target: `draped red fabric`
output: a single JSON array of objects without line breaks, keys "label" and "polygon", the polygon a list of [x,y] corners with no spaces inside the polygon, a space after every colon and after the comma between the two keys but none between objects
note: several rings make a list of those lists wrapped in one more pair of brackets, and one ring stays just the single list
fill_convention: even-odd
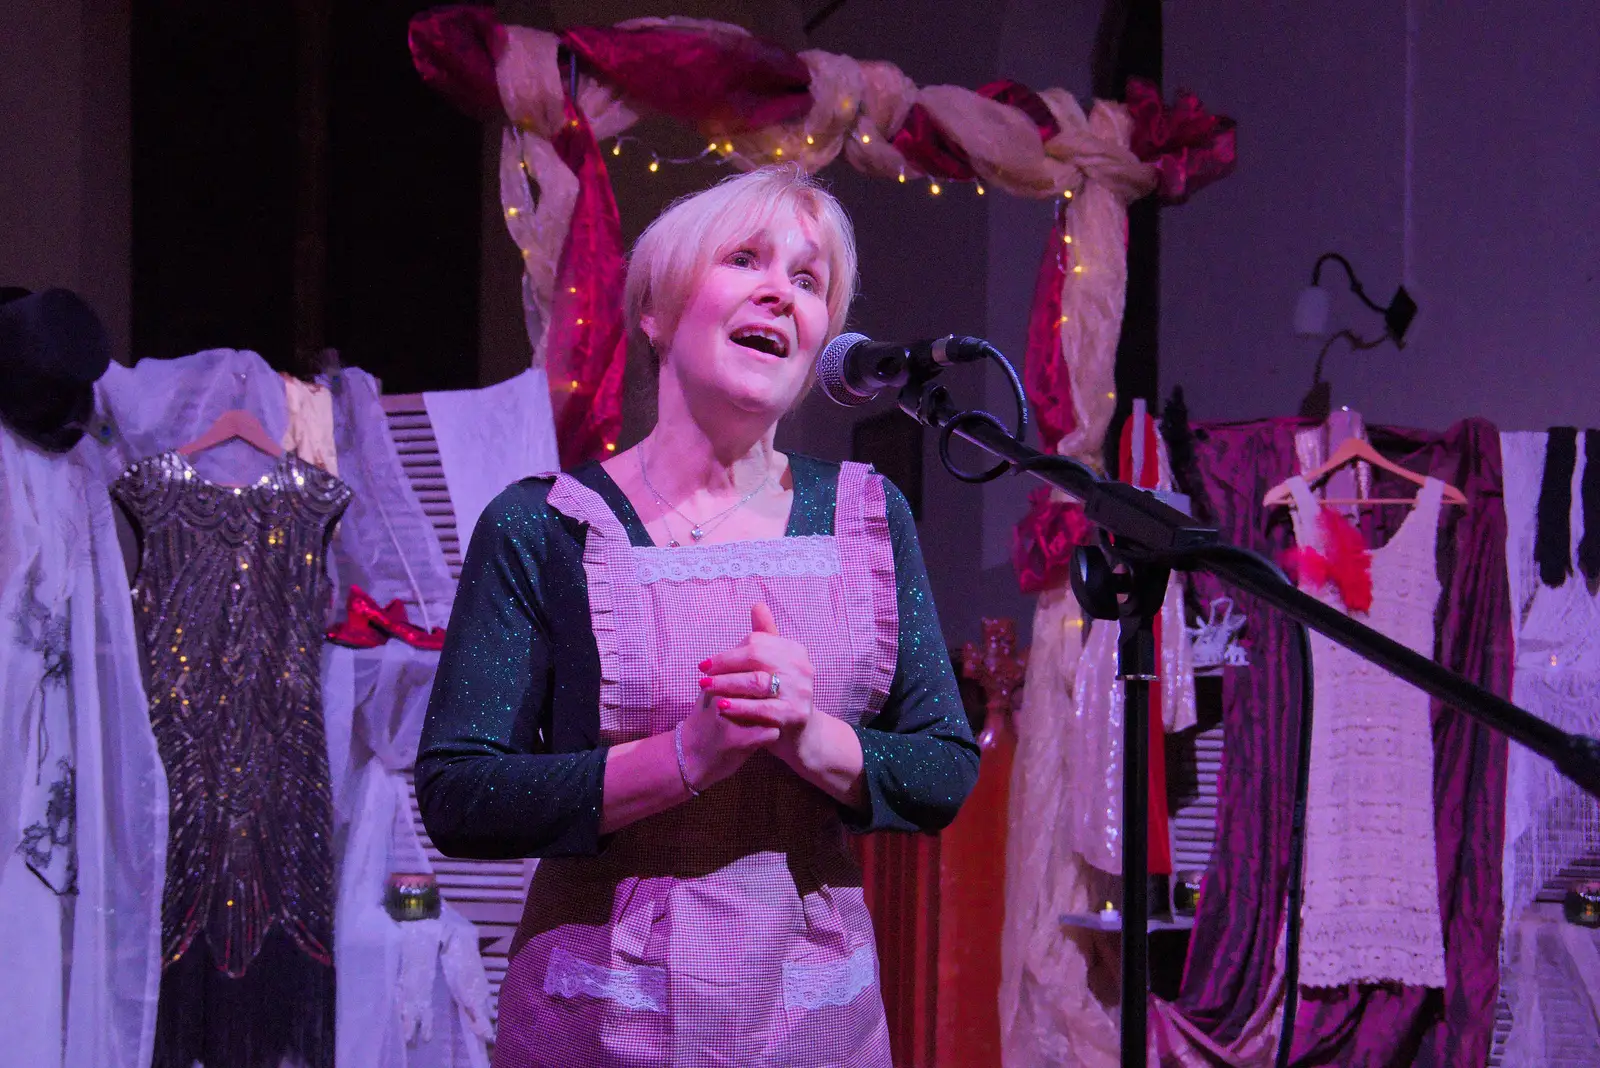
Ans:
[{"label": "draped red fabric", "polygon": [[1071,265],[1071,246],[1065,244],[1067,203],[1063,201],[1057,205],[1054,224],[1040,263],[1029,319],[1024,359],[1024,386],[1035,416],[1042,451],[1052,452],[1060,440],[1076,428],[1070,375],[1063,353],[1061,336],[1062,288],[1066,273]]},{"label": "draped red fabric", "polygon": [[1232,173],[1237,161],[1235,122],[1230,118],[1208,114],[1193,93],[1180,90],[1170,108],[1162,102],[1158,86],[1138,78],[1129,80],[1124,99],[1134,124],[1129,147],[1140,160],[1154,164],[1159,176],[1157,194],[1164,203],[1180,204],[1200,189]]},{"label": "draped red fabric", "polygon": [[729,132],[763,127],[802,119],[811,109],[810,71],[796,54],[746,33],[697,27],[645,26],[641,27],[579,27],[563,32],[562,42],[598,80],[619,90],[626,98],[649,109],[687,122]]},{"label": "draped red fabric", "polygon": [[621,303],[625,265],[619,213],[603,157],[585,118],[568,98],[565,108],[566,125],[551,144],[580,181],[571,224],[558,262],[547,350],[547,362],[561,466],[565,469],[608,455],[621,427],[621,399],[626,350]]},{"label": "draped red fabric", "polygon": [[[927,176],[947,181],[968,181],[975,177],[969,156],[961,146],[947,136],[928,110],[920,104],[913,104],[902,127],[891,136],[893,144],[912,166]],[[1034,121],[1043,142],[1059,133],[1059,126],[1043,99],[1027,87],[1011,80],[998,80],[976,89],[978,95],[1017,108]]]},{"label": "draped red fabric", "polygon": [[506,31],[490,6],[459,5],[426,11],[413,17],[409,26],[408,41],[414,65],[425,84],[439,92],[466,114],[483,121],[505,118],[495,78],[495,64],[506,47]]},{"label": "draped red fabric", "polygon": [[1092,528],[1085,517],[1081,503],[1051,502],[1049,489],[1042,486],[1030,491],[1030,510],[1014,529],[1012,543],[1012,562],[1021,593],[1036,594],[1064,585],[1070,578],[1070,561],[1074,548],[1093,541]]}]

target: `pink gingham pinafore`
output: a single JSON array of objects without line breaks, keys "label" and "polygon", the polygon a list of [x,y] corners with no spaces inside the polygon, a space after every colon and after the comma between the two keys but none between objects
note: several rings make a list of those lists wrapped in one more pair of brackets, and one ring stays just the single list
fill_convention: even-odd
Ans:
[{"label": "pink gingham pinafore", "polygon": [[[683,804],[617,832],[596,857],[546,859],[537,868],[500,998],[496,1061],[498,1068],[650,1066],[889,1067],[890,1055],[871,923],[836,804],[764,751],[731,777]],[[746,640],[753,603],[766,601],[782,634],[804,644],[814,665],[816,708],[854,724],[880,711],[893,677],[899,640],[893,562],[881,480],[864,465],[844,464],[839,479],[834,534],[677,547],[633,547],[618,518],[598,494],[566,475],[559,477],[547,502],[587,526],[584,565],[601,670],[600,724],[602,743],[612,745],[672,730],[700,699],[698,662]]]}]

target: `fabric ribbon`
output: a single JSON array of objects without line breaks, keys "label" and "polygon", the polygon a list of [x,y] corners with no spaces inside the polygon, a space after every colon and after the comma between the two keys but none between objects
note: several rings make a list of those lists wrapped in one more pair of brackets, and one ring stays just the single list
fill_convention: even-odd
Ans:
[{"label": "fabric ribbon", "polygon": [[1171,106],[1164,105],[1157,85],[1136,77],[1128,82],[1124,99],[1134,125],[1130,146],[1139,159],[1153,164],[1160,179],[1155,193],[1167,204],[1182,203],[1200,189],[1230,174],[1237,163],[1236,123],[1230,118],[1208,114],[1194,93],[1180,90]]},{"label": "fabric ribbon", "polygon": [[[1116,335],[1109,331],[1113,324],[1119,331],[1125,281],[1126,201],[1095,216],[1081,198],[1061,202],[1037,274],[1026,339],[1024,384],[1038,423],[1042,449],[1071,455],[1099,467],[1099,450],[1115,406],[1114,367]],[[1236,164],[1235,121],[1206,113],[1195,94],[1181,91],[1170,108],[1164,104],[1154,83],[1130,78],[1126,91],[1127,145],[1134,156],[1153,167],[1157,180],[1155,191],[1166,203],[1181,203],[1199,189],[1229,174]],[[1108,262],[1105,247],[1113,240],[1119,241],[1118,273],[1110,290],[1100,268]],[[1016,534],[1031,537],[1040,525],[1025,518]],[[1014,105],[1027,111],[1030,105],[1012,92]]]},{"label": "fabric ribbon", "polygon": [[681,121],[723,132],[750,130],[791,122],[804,117],[811,107],[811,72],[800,57],[728,24],[688,19],[641,19],[611,27],[578,27],[562,32],[561,41],[601,81],[616,88],[625,97]]},{"label": "fabric ribbon", "polygon": [[408,42],[414,65],[424,82],[466,114],[483,121],[504,117],[495,75],[495,66],[506,47],[506,29],[499,21],[492,6],[461,5],[424,12],[412,18],[408,31]]},{"label": "fabric ribbon", "polygon": [[566,123],[552,143],[563,164],[578,178],[578,193],[557,266],[546,360],[561,466],[568,469],[613,450],[621,427],[623,373],[626,361],[626,342],[621,309],[625,264],[619,212],[603,158],[586,117],[568,98],[565,102]]},{"label": "fabric ribbon", "polygon": [[[892,138],[894,146],[910,165],[907,173],[917,176],[926,176],[948,181],[971,181],[976,175],[971,159],[965,148],[942,127],[937,116],[925,104],[917,103],[911,106],[902,125]],[[1041,144],[1060,133],[1060,125],[1042,98],[1025,86],[1013,81],[1001,80],[980,87],[976,92],[979,97],[1020,110],[1036,125]]]},{"label": "fabric ribbon", "polygon": [[1030,308],[1024,360],[1024,386],[1034,412],[1043,452],[1054,452],[1061,440],[1077,429],[1071,368],[1065,356],[1062,332],[1062,292],[1072,260],[1067,225],[1068,202],[1063,201],[1057,208],[1051,234],[1037,274],[1034,296]]},{"label": "fabric ribbon", "polygon": [[1047,590],[1064,586],[1069,580],[1071,559],[1074,548],[1093,541],[1093,528],[1085,517],[1082,505],[1076,502],[1054,501],[1047,487],[1038,487],[1029,494],[1030,508],[1014,529],[1012,539],[1012,563],[1021,593],[1039,594]]}]

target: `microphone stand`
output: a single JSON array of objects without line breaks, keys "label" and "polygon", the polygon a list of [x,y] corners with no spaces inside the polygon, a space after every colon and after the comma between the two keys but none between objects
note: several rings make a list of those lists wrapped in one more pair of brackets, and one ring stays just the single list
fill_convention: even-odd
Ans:
[{"label": "microphone stand", "polygon": [[[1080,548],[1073,559],[1072,584],[1081,604],[1092,617],[1119,621],[1119,677],[1125,684],[1123,818],[1122,1000],[1120,1005],[1122,1066],[1140,1068],[1147,1063],[1148,890],[1147,885],[1148,742],[1149,686],[1156,678],[1153,621],[1160,608],[1170,570],[1206,571],[1248,592],[1409,683],[1550,760],[1561,774],[1600,798],[1600,741],[1555,727],[1298,589],[1263,557],[1222,541],[1218,533],[1132,485],[1100,477],[1080,461],[1041,453],[1015,438],[992,414],[953,406],[948,390],[932,381],[938,370],[901,365],[883,384],[901,385],[898,407],[924,425],[941,431],[940,454],[949,470],[964,481],[985,481],[1011,465],[1083,502],[1086,518],[1101,529],[1102,546]],[[959,471],[949,459],[948,445],[956,435],[1006,462],[989,474],[974,476]],[[1014,371],[995,353],[1008,372],[1022,402]],[[1293,1035],[1284,1035],[1279,1053],[1284,1053]],[[1297,809],[1304,807],[1301,782]]]}]

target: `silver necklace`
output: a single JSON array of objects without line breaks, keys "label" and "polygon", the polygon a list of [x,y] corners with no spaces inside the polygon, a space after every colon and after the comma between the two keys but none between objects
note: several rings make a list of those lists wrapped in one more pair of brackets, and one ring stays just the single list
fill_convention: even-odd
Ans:
[{"label": "silver necklace", "polygon": [[[694,542],[698,543],[735,511],[744,506],[766,487],[770,478],[770,474],[762,479],[760,483],[735,503],[707,520],[696,522],[671,503],[654,487],[649,478],[641,441],[637,448],[641,477],[646,487],[660,504],[674,513],[690,526],[690,535]],[[669,538],[668,547],[680,547],[678,540],[672,535],[671,528],[666,526]]]}]

